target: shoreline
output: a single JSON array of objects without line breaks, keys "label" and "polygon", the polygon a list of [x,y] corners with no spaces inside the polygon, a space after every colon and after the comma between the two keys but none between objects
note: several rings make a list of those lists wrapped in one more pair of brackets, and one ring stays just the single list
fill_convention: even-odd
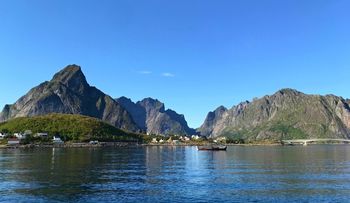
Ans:
[{"label": "shoreline", "polygon": [[[154,144],[150,143],[152,144],[140,144],[143,146],[203,146],[213,144],[211,143],[202,143],[198,144],[194,143],[190,143],[172,144]],[[269,143],[271,144],[263,143],[259,143],[255,144],[216,144],[218,145],[235,146],[282,146],[282,144],[276,143]]]},{"label": "shoreline", "polygon": [[[189,146],[193,147],[198,146],[204,146],[210,144],[208,143],[192,143],[170,144],[154,144],[150,143],[146,144],[142,144],[133,142],[102,142],[97,144],[81,143],[76,143],[54,144],[37,144],[15,145],[0,145],[0,149],[21,149],[44,148],[100,148],[123,147],[136,146],[147,147],[185,147]],[[285,146],[279,143],[251,143],[249,144],[223,144],[221,145],[232,146],[240,146],[244,147],[259,146]],[[345,145],[342,143],[325,143],[323,144],[308,144],[311,145]],[[295,145],[291,145],[293,146],[285,145],[287,147],[298,146],[303,146],[302,145]]]},{"label": "shoreline", "polygon": [[137,146],[142,145],[137,143],[131,142],[102,142],[97,144],[83,143],[74,143],[54,144],[36,144],[16,145],[0,145],[0,149],[21,149],[40,148],[99,148],[116,147],[120,147]]}]

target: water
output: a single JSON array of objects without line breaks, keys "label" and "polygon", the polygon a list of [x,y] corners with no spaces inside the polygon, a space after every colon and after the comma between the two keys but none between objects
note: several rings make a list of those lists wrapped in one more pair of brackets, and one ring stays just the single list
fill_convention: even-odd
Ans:
[{"label": "water", "polygon": [[143,147],[96,149],[60,149],[0,150],[0,202],[139,202],[208,202],[212,201],[227,202],[350,202],[350,145],[316,145],[304,147],[260,146],[254,147],[232,146],[225,152],[197,151],[196,147]]}]

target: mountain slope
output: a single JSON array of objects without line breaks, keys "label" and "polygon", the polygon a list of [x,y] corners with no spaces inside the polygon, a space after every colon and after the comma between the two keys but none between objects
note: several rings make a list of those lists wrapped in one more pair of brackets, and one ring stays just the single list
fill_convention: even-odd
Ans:
[{"label": "mountain slope", "polygon": [[204,123],[198,130],[201,135],[214,137],[225,136],[250,140],[274,140],[298,138],[350,138],[350,112],[349,103],[342,98],[332,95],[321,96],[319,95],[308,95],[292,89],[283,89],[270,96],[266,96],[251,102],[244,102],[228,110],[223,110],[209,113]]},{"label": "mountain slope", "polygon": [[168,135],[170,134],[191,135],[195,133],[195,130],[188,127],[188,125],[183,115],[179,115],[174,111],[169,109],[165,111],[165,107],[163,103],[155,99],[150,98],[146,98],[136,103],[125,97],[120,98],[116,99],[131,115],[140,128],[151,134],[159,134]]},{"label": "mountain slope", "polygon": [[69,65],[59,72],[55,74],[51,81],[45,82],[34,88],[12,105],[6,105],[0,115],[0,122],[8,120],[13,118],[20,117],[43,115],[51,113],[78,114],[98,118],[111,124],[116,127],[133,131],[139,130],[138,128],[127,111],[113,99],[96,88],[91,86],[87,83],[86,79],[79,66],[75,65]]}]

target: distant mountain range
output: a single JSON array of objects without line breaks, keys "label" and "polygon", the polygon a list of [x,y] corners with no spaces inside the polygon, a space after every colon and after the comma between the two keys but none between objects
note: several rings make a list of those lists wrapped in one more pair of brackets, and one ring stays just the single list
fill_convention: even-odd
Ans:
[{"label": "distant mountain range", "polygon": [[18,117],[30,117],[55,113],[84,115],[102,120],[118,128],[130,131],[167,135],[175,134],[182,135],[191,135],[197,133],[203,136],[212,137],[226,136],[235,139],[243,139],[252,141],[303,138],[350,138],[350,101],[337,96],[331,95],[322,96],[318,95],[308,95],[292,89],[285,89],[279,90],[275,94],[250,101],[245,101],[229,109],[221,106],[214,111],[209,113],[202,126],[196,130],[189,127],[184,116],[170,109],[166,110],[164,104],[156,99],[147,98],[135,103],[126,97],[114,99],[96,88],[89,85],[80,67],[76,65],[69,65],[59,72],[49,81],[43,83],[32,89],[12,105],[6,105],[0,115],[0,123]]}]

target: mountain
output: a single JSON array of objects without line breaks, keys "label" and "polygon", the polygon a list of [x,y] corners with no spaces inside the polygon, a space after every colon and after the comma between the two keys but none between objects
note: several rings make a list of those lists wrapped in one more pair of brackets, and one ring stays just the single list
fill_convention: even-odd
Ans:
[{"label": "mountain", "polygon": [[150,134],[159,134],[168,135],[170,134],[191,135],[195,133],[195,130],[188,127],[188,125],[183,115],[179,115],[174,111],[169,109],[165,111],[165,107],[163,103],[155,99],[150,98],[146,98],[136,103],[125,97],[122,97],[115,100],[119,103],[132,115],[132,117],[139,127],[145,131]]},{"label": "mountain", "polygon": [[304,138],[350,138],[350,112],[349,101],[337,96],[331,95],[322,96],[320,95],[308,95],[293,89],[282,89],[272,95],[263,97],[249,102],[244,102],[229,109],[221,107],[214,111],[209,113],[205,121],[198,131],[201,135],[212,137],[225,136],[237,139],[244,139],[252,141]]},{"label": "mountain", "polygon": [[122,107],[128,111],[135,122],[141,130],[145,131],[147,130],[146,121],[146,110],[141,106],[135,103],[130,99],[125,97],[121,97],[117,99],[116,100]]},{"label": "mountain", "polygon": [[[229,110],[223,106],[221,106],[212,112],[209,112],[203,124],[200,128],[199,131],[201,135],[208,136],[216,133],[214,131],[214,126],[218,126],[219,124],[218,122],[222,120],[223,119],[223,115]],[[217,130],[220,127],[216,127]]]},{"label": "mountain", "polygon": [[140,140],[141,138],[139,135],[131,133],[118,129],[113,126],[95,118],[80,115],[60,114],[46,114],[48,115],[29,117],[24,117],[12,119],[7,122],[0,123],[0,132],[6,131],[10,133],[23,132],[27,130],[31,130],[33,134],[42,132],[46,132],[51,136],[58,134],[65,140],[81,140],[79,141],[94,140],[104,141],[111,140]]},{"label": "mountain", "polygon": [[19,117],[29,117],[53,113],[76,114],[85,115],[103,120],[118,128],[126,129],[132,131],[136,131],[139,129],[129,113],[116,101],[96,88],[89,85],[80,67],[76,65],[69,65],[59,72],[55,74],[52,80],[44,82],[31,90],[12,105],[6,105],[0,115],[0,122]]}]

